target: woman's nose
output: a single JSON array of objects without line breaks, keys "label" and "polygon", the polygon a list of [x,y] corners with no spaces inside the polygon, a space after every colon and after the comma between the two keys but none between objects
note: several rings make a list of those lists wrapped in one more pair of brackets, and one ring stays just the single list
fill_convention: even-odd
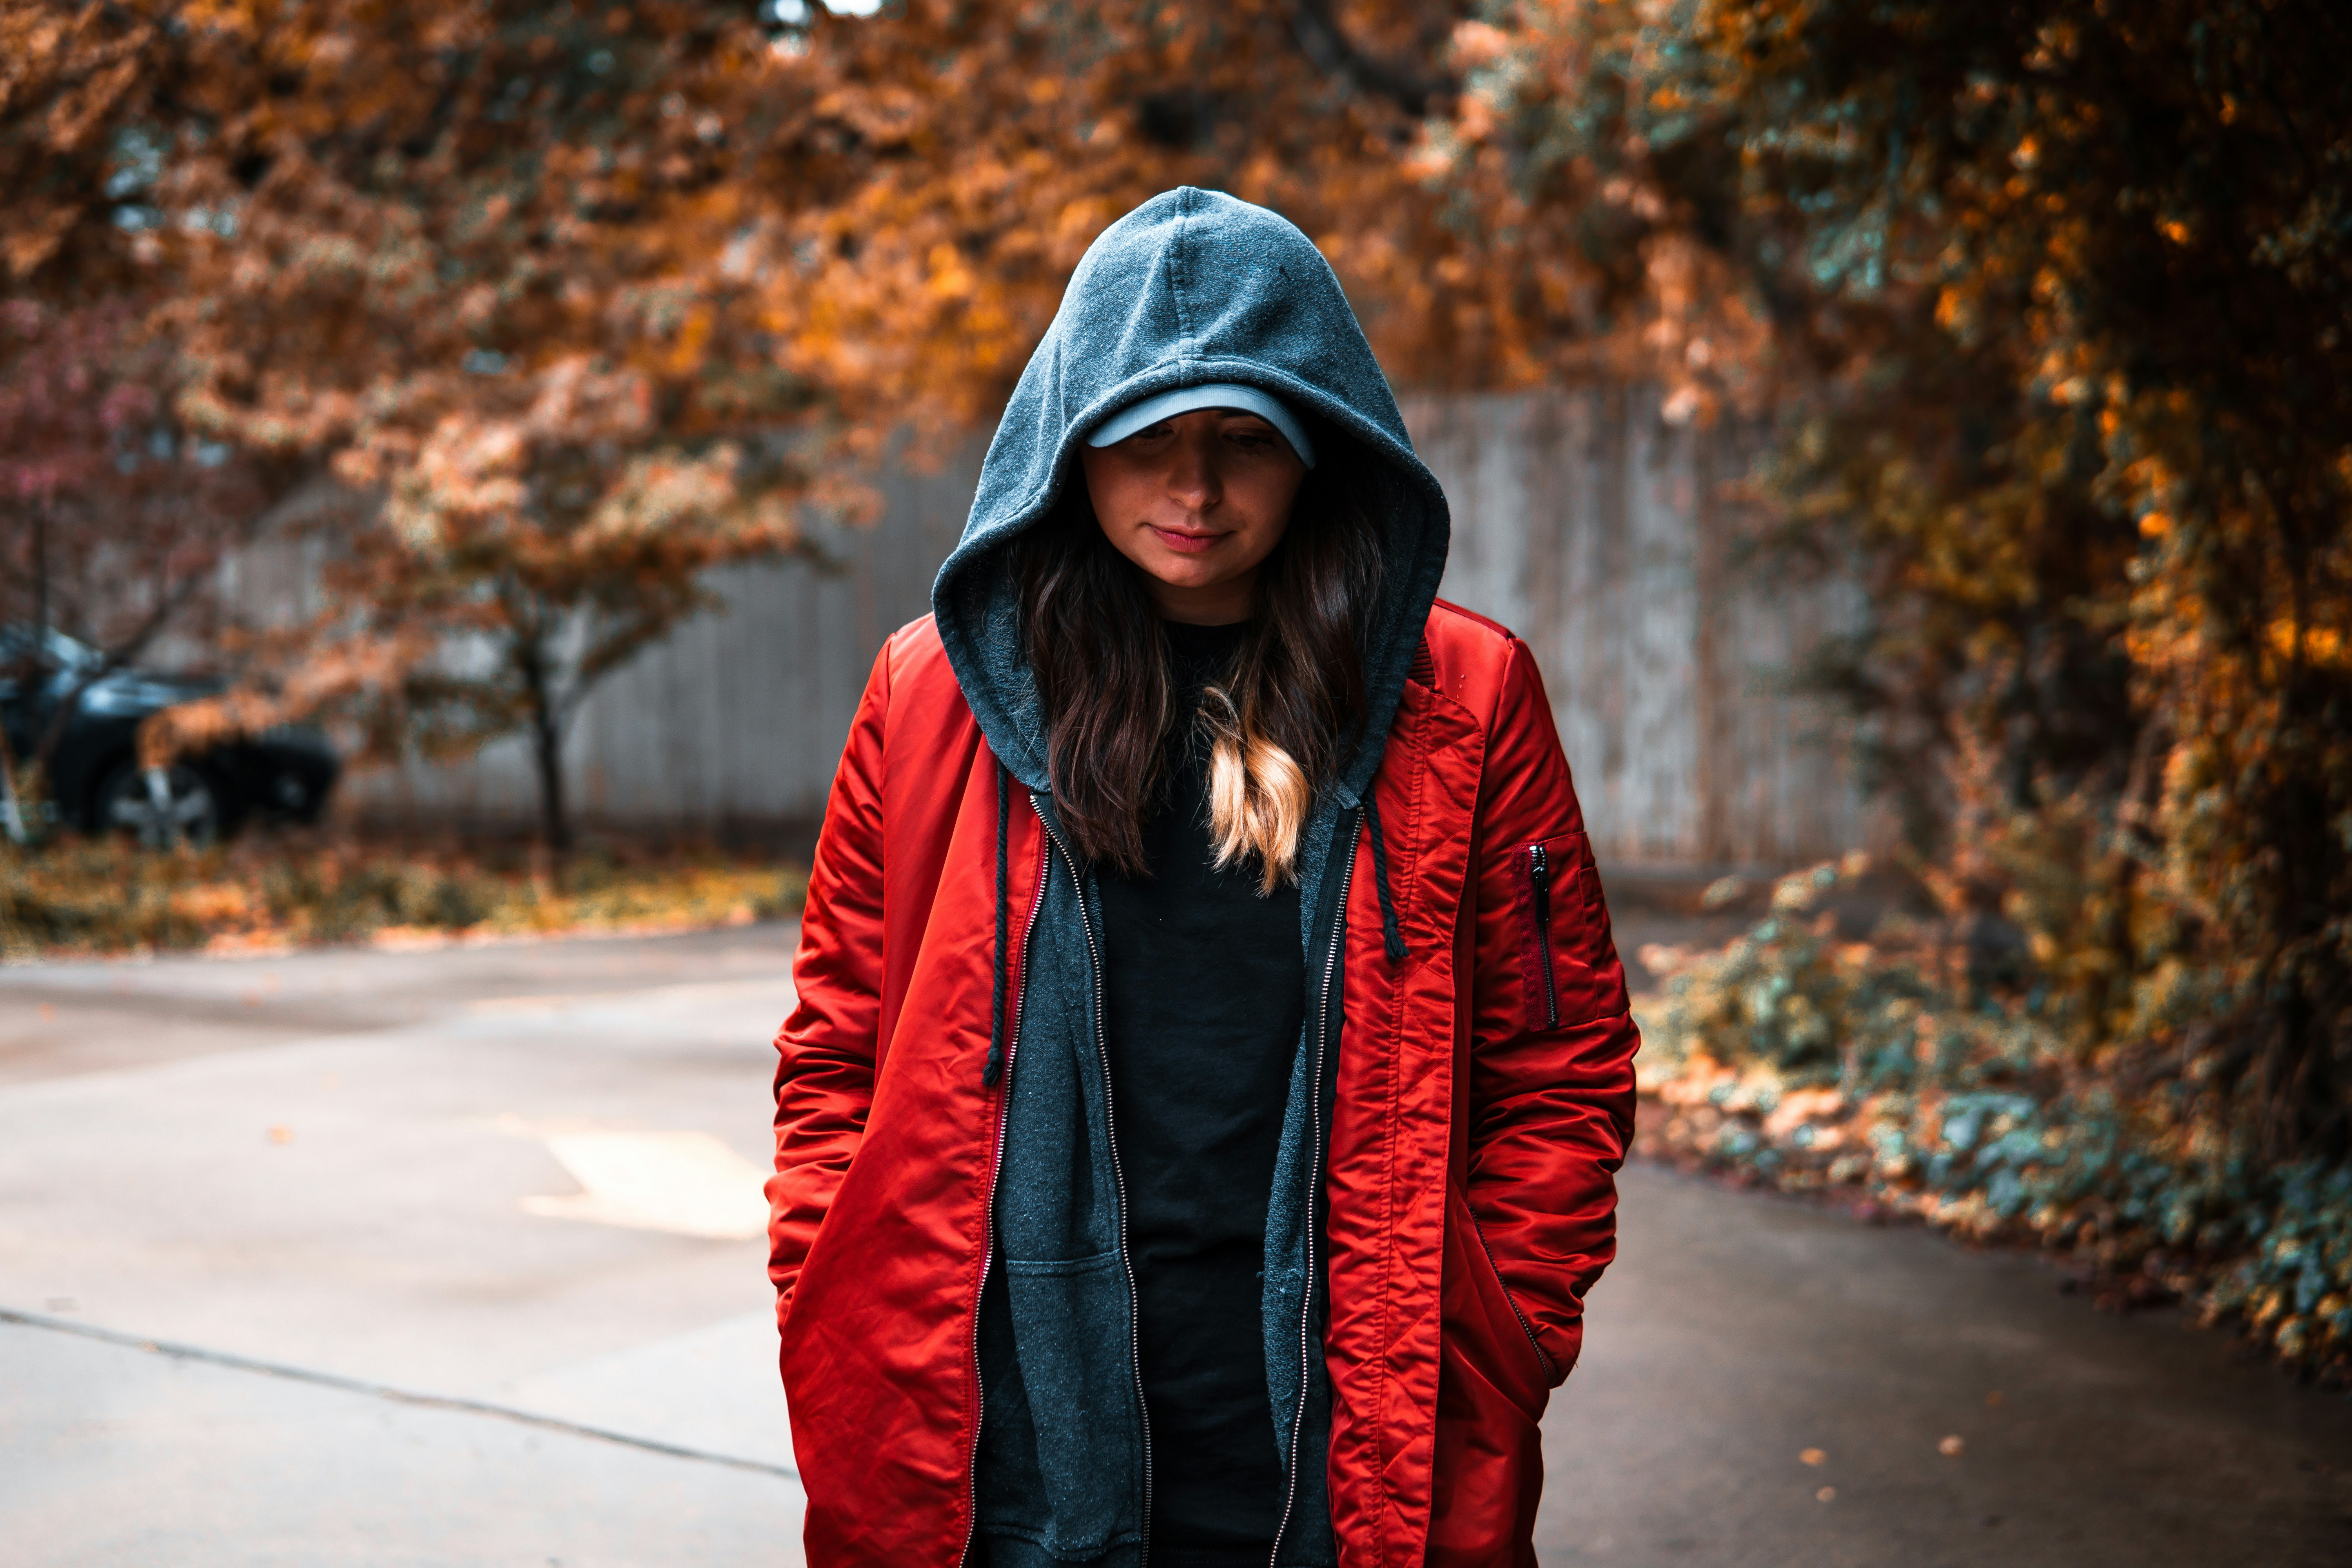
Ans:
[{"label": "woman's nose", "polygon": [[1213,436],[1204,437],[1188,430],[1171,447],[1171,465],[1167,479],[1167,492],[1170,499],[1192,512],[1204,511],[1216,505],[1222,494]]}]

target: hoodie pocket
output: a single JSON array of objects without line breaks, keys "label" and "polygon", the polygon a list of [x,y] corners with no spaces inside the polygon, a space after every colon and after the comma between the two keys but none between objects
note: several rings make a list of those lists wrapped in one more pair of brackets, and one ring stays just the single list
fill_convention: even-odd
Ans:
[{"label": "hoodie pocket", "polygon": [[1085,1562],[1140,1535],[1144,1521],[1143,1412],[1138,1405],[1128,1287],[1118,1251],[1069,1258],[1003,1259],[1001,1270],[1008,1339],[1018,1378],[983,1372],[983,1396],[992,1402],[981,1426],[981,1528],[1026,1531],[1054,1557]]},{"label": "hoodie pocket", "polygon": [[1622,967],[1615,958],[1587,835],[1578,832],[1520,846],[1514,851],[1513,878],[1517,908],[1526,1026],[1539,1030],[1572,1026],[1623,1009],[1626,1005]]}]

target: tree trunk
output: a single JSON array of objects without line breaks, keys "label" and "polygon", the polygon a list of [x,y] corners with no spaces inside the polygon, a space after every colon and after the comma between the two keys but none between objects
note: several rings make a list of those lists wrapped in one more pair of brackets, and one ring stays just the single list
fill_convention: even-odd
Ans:
[{"label": "tree trunk", "polygon": [[572,845],[564,792],[562,752],[562,718],[559,699],[550,677],[544,637],[531,633],[524,637],[518,660],[530,702],[533,756],[540,791],[542,842],[551,857],[560,862]]},{"label": "tree trunk", "polygon": [[571,833],[564,795],[561,752],[562,739],[559,724],[546,703],[537,705],[534,714],[534,755],[541,794],[542,839],[551,853],[560,858],[571,848]]}]

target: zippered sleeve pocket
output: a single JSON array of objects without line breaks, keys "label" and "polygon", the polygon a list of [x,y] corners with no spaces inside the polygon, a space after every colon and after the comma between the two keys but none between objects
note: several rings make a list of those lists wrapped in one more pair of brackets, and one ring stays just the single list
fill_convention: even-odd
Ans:
[{"label": "zippered sleeve pocket", "polygon": [[1616,960],[1587,836],[1580,832],[1518,846],[1512,854],[1527,1027],[1547,1029],[1571,1026],[1623,1010],[1627,1005],[1622,965]]}]

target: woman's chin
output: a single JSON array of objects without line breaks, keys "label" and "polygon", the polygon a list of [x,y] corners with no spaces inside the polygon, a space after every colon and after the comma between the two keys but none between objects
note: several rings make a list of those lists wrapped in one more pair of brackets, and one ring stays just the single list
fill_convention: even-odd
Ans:
[{"label": "woman's chin", "polygon": [[1213,589],[1223,586],[1244,574],[1234,569],[1230,563],[1171,552],[1156,552],[1144,565],[1150,575],[1164,585],[1180,590],[1195,591]]}]

